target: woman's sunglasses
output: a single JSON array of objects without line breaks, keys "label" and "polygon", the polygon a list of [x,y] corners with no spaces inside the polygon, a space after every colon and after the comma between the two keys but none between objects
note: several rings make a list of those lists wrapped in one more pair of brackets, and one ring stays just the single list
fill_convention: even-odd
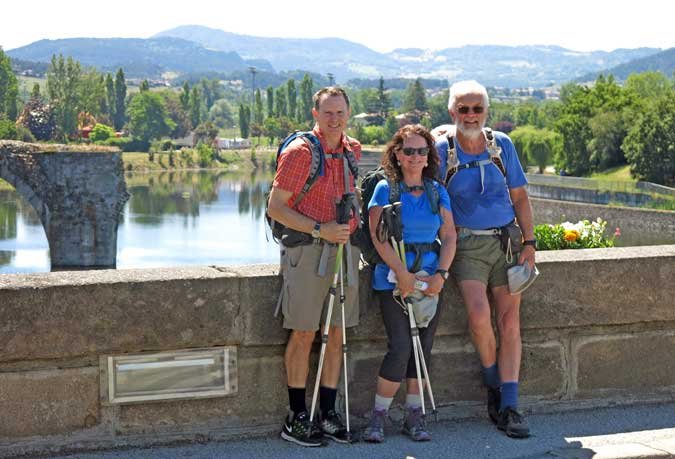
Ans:
[{"label": "woman's sunglasses", "polygon": [[401,149],[406,156],[411,156],[415,154],[417,154],[420,156],[427,156],[431,148],[427,147],[415,148],[409,147],[405,147]]},{"label": "woman's sunglasses", "polygon": [[457,112],[464,115],[469,113],[471,111],[476,114],[480,114],[484,112],[484,107],[482,106],[476,106],[472,107],[466,106],[461,106],[457,108]]}]

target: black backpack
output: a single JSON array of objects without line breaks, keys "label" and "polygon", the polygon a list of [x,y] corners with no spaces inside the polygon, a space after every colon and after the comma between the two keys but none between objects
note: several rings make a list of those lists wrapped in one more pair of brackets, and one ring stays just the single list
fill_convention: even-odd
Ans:
[{"label": "black backpack", "polygon": [[[359,187],[362,201],[361,213],[361,225],[358,235],[358,245],[361,251],[361,258],[365,264],[373,266],[378,263],[382,262],[381,258],[375,248],[370,235],[369,222],[369,211],[368,206],[378,182],[385,179],[389,182],[389,203],[391,204],[400,201],[401,190],[400,183],[389,181],[386,177],[383,166],[378,166],[377,168],[366,173]],[[424,184],[425,192],[429,200],[431,208],[434,214],[438,214],[439,210],[440,194],[434,185],[433,180],[424,177]]]},{"label": "black backpack", "polygon": [[[292,203],[290,208],[296,208],[317,180],[319,176],[323,176],[325,171],[325,156],[319,140],[311,131],[294,131],[285,138],[279,145],[276,156],[275,163],[275,172],[277,169],[280,155],[284,153],[289,144],[299,137],[309,146],[311,153],[311,161],[309,174],[301,191]],[[265,216],[267,223],[271,230],[273,238],[276,242],[280,241],[285,226],[271,218],[268,213],[269,199],[269,192],[268,190],[265,201]],[[347,159],[349,169],[355,180],[358,176],[358,166],[352,151],[348,150],[342,156]]]}]

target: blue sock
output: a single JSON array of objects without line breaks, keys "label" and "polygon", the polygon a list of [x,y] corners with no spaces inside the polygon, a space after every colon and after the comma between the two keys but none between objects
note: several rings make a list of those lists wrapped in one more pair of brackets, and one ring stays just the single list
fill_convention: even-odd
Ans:
[{"label": "blue sock", "polygon": [[497,363],[496,363],[489,367],[483,367],[483,377],[485,385],[491,388],[495,389],[500,387],[500,380],[498,368]]},{"label": "blue sock", "polygon": [[510,407],[515,410],[518,408],[518,382],[506,382],[501,384],[501,400],[500,411],[504,410],[506,407]]}]

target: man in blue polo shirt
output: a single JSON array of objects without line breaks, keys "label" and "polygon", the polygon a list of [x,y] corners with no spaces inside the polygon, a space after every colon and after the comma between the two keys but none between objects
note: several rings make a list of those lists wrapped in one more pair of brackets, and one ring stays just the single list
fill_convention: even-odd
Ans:
[{"label": "man in blue polo shirt", "polygon": [[[485,129],[489,102],[485,87],[474,81],[463,81],[451,85],[448,110],[455,124],[437,128],[433,131],[437,136],[436,146],[441,159],[441,179],[446,185],[450,198],[453,216],[458,233],[457,250],[451,270],[457,281],[465,303],[472,340],[480,356],[485,382],[488,388],[488,413],[493,422],[510,437],[525,438],[529,436],[529,427],[524,417],[518,410],[518,386],[522,347],[521,343],[519,310],[521,295],[509,293],[507,271],[512,265],[526,263],[534,269],[536,243],[534,236],[532,212],[525,187],[527,181],[513,144],[506,134]],[[491,311],[487,293],[489,288],[493,296],[500,341],[498,353],[496,339],[491,322]]]}]

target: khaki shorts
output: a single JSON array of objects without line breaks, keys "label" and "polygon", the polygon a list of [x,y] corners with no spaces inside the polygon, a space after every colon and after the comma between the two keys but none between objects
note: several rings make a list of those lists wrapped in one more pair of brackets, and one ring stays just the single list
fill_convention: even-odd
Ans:
[{"label": "khaki shorts", "polygon": [[507,269],[517,263],[517,257],[515,253],[511,263],[507,263],[505,255],[501,248],[499,239],[493,236],[472,235],[458,238],[456,254],[451,267],[451,272],[458,282],[469,280],[477,280],[492,288],[508,284]]},{"label": "khaki shorts", "polygon": [[[281,269],[284,279],[282,297],[283,327],[287,329],[309,331],[319,330],[319,325],[325,323],[329,300],[329,289],[333,281],[337,250],[337,246],[331,246],[325,276],[321,278],[317,273],[323,245],[312,244],[290,248],[282,247],[281,254]],[[358,280],[359,274],[358,268],[360,253],[358,247],[352,246],[351,251],[354,276],[354,285],[348,285],[346,264],[347,252],[343,249],[343,271],[345,302],[345,327],[352,327],[358,325],[359,315]],[[334,326],[341,326],[340,285],[340,278],[338,278],[330,324]]]}]

